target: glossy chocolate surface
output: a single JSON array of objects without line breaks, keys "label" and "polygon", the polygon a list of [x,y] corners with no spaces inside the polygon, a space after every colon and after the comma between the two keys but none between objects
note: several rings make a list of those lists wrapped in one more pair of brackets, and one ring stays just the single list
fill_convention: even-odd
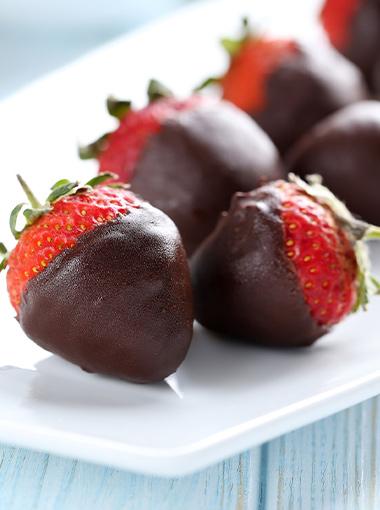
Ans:
[{"label": "glossy chocolate surface", "polygon": [[373,79],[373,71],[380,54],[380,2],[377,0],[363,0],[359,2],[359,7],[352,19],[350,25],[347,29],[348,35],[347,45],[343,48],[339,48],[342,53],[362,70],[371,88],[374,88]]},{"label": "glossy chocolate surface", "polygon": [[274,180],[283,176],[283,169],[276,149],[268,137],[246,114],[227,102],[209,103],[194,110],[183,112],[176,117],[165,121],[159,132],[150,138],[140,158],[131,181],[132,190],[169,215],[179,228],[188,255],[190,255],[200,243],[215,227],[220,212],[228,208],[232,195],[237,191],[248,191],[269,180]]},{"label": "glossy chocolate surface", "polygon": [[326,119],[302,138],[286,157],[288,169],[302,176],[313,173],[321,174],[325,184],[340,198],[345,202],[351,211],[371,223],[380,224],[380,103],[376,101],[365,101],[346,108]]},{"label": "glossy chocolate surface", "polygon": [[328,115],[354,102],[367,98],[367,92],[362,75],[356,67],[333,49],[321,45],[317,47],[310,47],[303,46],[294,54],[287,56],[276,70],[268,77],[266,85],[266,103],[262,110],[251,113],[253,117],[275,143],[281,153],[285,153],[303,134]]},{"label": "glossy chocolate surface", "polygon": [[160,211],[145,203],[122,218],[99,226],[92,231],[81,236],[74,247],[61,253],[47,268],[29,282],[23,294],[19,317],[20,324],[28,336],[42,347],[80,366],[87,371],[105,374],[141,383],[161,380],[175,371],[186,355],[192,337],[193,317],[191,288],[187,260],[177,229],[171,220]]},{"label": "glossy chocolate surface", "polygon": [[230,210],[224,214],[214,232],[201,246],[194,256],[191,265],[196,319],[204,326],[219,333],[265,345],[281,347],[294,347],[310,345],[327,331],[318,325],[311,316],[308,306],[304,300],[295,269],[285,254],[283,226],[279,210],[280,197],[276,189],[265,187],[251,193],[239,193],[234,196]]}]

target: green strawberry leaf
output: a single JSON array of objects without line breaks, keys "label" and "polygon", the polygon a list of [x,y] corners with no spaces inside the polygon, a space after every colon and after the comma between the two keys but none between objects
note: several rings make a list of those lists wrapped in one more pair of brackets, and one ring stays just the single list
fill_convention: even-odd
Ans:
[{"label": "green strawberry leaf", "polygon": [[0,272],[6,268],[9,255],[8,251],[4,244],[0,242]]},{"label": "green strawberry leaf", "polygon": [[53,189],[51,193],[49,195],[46,201],[49,204],[53,203],[62,198],[71,194],[75,193],[80,183],[76,182],[66,182],[66,183],[59,186]]},{"label": "green strawberry leaf", "polygon": [[239,53],[240,50],[244,42],[242,39],[222,38],[220,42],[225,51],[229,54],[230,57],[232,57]]},{"label": "green strawberry leaf", "polygon": [[220,77],[208,77],[193,89],[194,92],[198,92],[210,86],[216,85],[219,84],[220,80]]},{"label": "green strawberry leaf", "polygon": [[50,190],[54,190],[63,185],[68,184],[71,182],[67,179],[62,179],[58,181],[52,186],[51,186]]},{"label": "green strawberry leaf", "polygon": [[106,149],[107,145],[107,140],[110,133],[106,133],[94,142],[93,142],[86,146],[79,146],[78,150],[80,159],[84,160],[91,159],[95,159]]},{"label": "green strawberry leaf", "polygon": [[370,265],[367,248],[362,241],[356,241],[354,248],[358,268],[357,285],[357,298],[353,308],[353,312],[358,311],[361,307],[363,310],[367,310],[367,306],[369,302],[369,294],[371,286],[371,276],[369,270]]},{"label": "green strawberry leaf", "polygon": [[11,213],[9,222],[10,228],[11,231],[15,239],[18,240],[21,235],[23,231],[24,230],[17,230],[17,222],[20,212],[22,209],[27,204],[23,203],[18,203],[13,209]]},{"label": "green strawberry leaf", "polygon": [[159,99],[164,98],[172,97],[173,95],[172,91],[169,89],[164,85],[158,81],[154,79],[151,79],[148,85],[147,93],[148,97],[149,103],[151,103]]},{"label": "green strawberry leaf", "polygon": [[131,111],[132,107],[132,102],[127,100],[119,100],[112,96],[109,96],[106,102],[107,110],[109,114],[119,120],[121,120]]},{"label": "green strawberry leaf", "polygon": [[230,58],[232,58],[239,53],[242,47],[249,39],[253,38],[253,33],[251,30],[248,18],[244,17],[242,20],[242,26],[241,33],[240,37],[235,39],[231,38],[222,38],[220,42],[222,46],[228,54]]},{"label": "green strawberry leaf", "polygon": [[22,212],[26,220],[26,224],[27,226],[31,225],[41,216],[49,211],[50,210],[49,206],[44,208],[38,209],[26,209]]},{"label": "green strawberry leaf", "polygon": [[85,185],[86,186],[94,188],[95,187],[111,179],[117,179],[117,175],[113,173],[101,173],[88,181]]},{"label": "green strawberry leaf", "polygon": [[367,225],[367,231],[366,229],[365,239],[368,240],[375,240],[380,239],[380,227],[372,226],[374,225]]},{"label": "green strawberry leaf", "polygon": [[106,185],[109,187],[115,189],[122,189],[129,190],[130,188],[131,187],[129,183],[111,183]]},{"label": "green strawberry leaf", "polygon": [[[44,205],[38,201],[22,177],[18,175],[17,178],[29,200],[31,207],[26,203],[19,203],[12,210],[9,221],[10,230],[17,241],[25,229],[34,224],[37,219],[52,210],[52,204],[53,204],[64,197],[83,192],[90,191],[95,187],[105,182],[110,179],[117,179],[116,175],[112,173],[102,173],[89,180],[87,183],[81,186],[78,182],[71,182],[67,179],[62,179],[58,181],[51,187],[51,191]],[[7,252],[3,244],[0,242],[0,270],[4,268],[6,264]],[[22,211],[25,221],[24,229],[18,230],[17,227],[18,219]],[[125,187],[122,184],[116,185],[112,187]]]},{"label": "green strawberry leaf", "polygon": [[376,277],[372,276],[371,277],[371,281],[375,290],[375,294],[376,294],[380,295],[380,282]]}]

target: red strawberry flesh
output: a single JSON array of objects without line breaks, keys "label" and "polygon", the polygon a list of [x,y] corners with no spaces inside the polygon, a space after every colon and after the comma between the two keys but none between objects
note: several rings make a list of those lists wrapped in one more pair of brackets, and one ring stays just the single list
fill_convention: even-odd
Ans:
[{"label": "red strawberry flesh", "polygon": [[297,45],[294,41],[290,40],[250,38],[242,47],[237,54],[232,57],[231,63],[227,72],[221,80],[221,84],[223,92],[223,98],[233,103],[245,111],[252,113],[264,109],[266,101],[266,81],[268,77],[277,67],[286,56],[294,54],[297,50]]},{"label": "red strawberry flesh", "polygon": [[321,21],[329,37],[331,42],[336,48],[343,49],[349,44],[349,30],[351,22],[355,14],[359,7],[360,0],[327,0],[324,5],[321,14]]},{"label": "red strawberry flesh", "polygon": [[292,262],[298,275],[305,300],[310,308],[311,314],[318,324],[322,325],[331,326],[339,322],[352,311],[357,297],[357,265],[354,251],[351,243],[346,233],[337,223],[331,211],[308,195],[295,185],[280,181],[275,184],[282,191],[281,217],[284,225],[285,243],[285,248],[287,256]]},{"label": "red strawberry flesh", "polygon": [[106,145],[98,157],[99,165],[99,173],[107,172],[111,172],[119,176],[122,182],[129,182],[132,178],[134,169],[145,146],[149,138],[160,130],[163,123],[171,118],[175,117],[182,112],[194,109],[207,100],[199,95],[195,95],[185,100],[179,100],[171,97],[167,98],[163,98],[153,102],[141,110],[134,110],[127,113],[116,130],[108,135]]}]

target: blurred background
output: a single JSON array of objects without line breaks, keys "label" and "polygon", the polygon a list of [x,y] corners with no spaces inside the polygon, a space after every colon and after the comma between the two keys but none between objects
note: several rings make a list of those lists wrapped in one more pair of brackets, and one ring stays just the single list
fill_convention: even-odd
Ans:
[{"label": "blurred background", "polygon": [[178,8],[182,5],[191,3],[197,0],[68,0],[0,0],[0,100],[42,75],[59,67],[117,36]]}]

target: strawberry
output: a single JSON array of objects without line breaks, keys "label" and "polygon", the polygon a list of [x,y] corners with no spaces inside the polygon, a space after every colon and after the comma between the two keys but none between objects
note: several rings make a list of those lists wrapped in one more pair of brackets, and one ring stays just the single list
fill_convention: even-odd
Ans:
[{"label": "strawberry", "polygon": [[283,154],[303,133],[324,117],[346,105],[366,97],[366,90],[359,72],[354,66],[328,47],[309,47],[295,40],[286,38],[272,38],[264,35],[254,34],[249,27],[247,20],[243,20],[243,35],[238,39],[223,39],[222,44],[229,57],[229,67],[222,76],[206,80],[199,88],[215,83],[220,87],[223,98],[233,103],[251,115],[256,122],[265,130]]},{"label": "strawberry", "polygon": [[342,109],[328,117],[315,126],[311,131],[305,134],[286,156],[286,163],[290,172],[299,172],[302,177],[314,172],[321,176],[325,184],[342,200],[353,213],[369,223],[380,224],[380,204],[379,200],[380,178],[380,101],[371,100],[360,102]]},{"label": "strawberry", "polygon": [[[17,217],[25,204],[20,204],[16,206],[11,215],[11,229],[18,243],[8,258],[7,284],[11,302],[18,314],[22,294],[29,280],[47,267],[63,250],[74,247],[80,235],[93,229],[105,222],[115,220],[118,216],[126,214],[134,207],[139,207],[140,202],[130,191],[123,189],[114,189],[107,187],[94,187],[91,192],[71,193],[78,190],[78,183],[62,180],[52,187],[51,192],[44,205],[39,203],[20,176],[18,176],[19,181],[30,200],[30,204],[35,209],[25,208],[24,215],[27,221],[27,225],[22,232],[16,230]],[[112,174],[104,174],[86,184],[89,190],[93,185],[110,178]],[[27,228],[31,223],[34,228]]]},{"label": "strawberry", "polygon": [[330,41],[336,48],[341,49],[347,47],[350,42],[350,32],[351,24],[355,15],[356,15],[363,0],[326,0],[322,7],[320,15],[321,21],[325,30],[329,37]]},{"label": "strawberry", "polygon": [[376,64],[379,62],[380,40],[380,5],[378,0],[325,0],[320,15],[321,22],[332,45],[361,69],[365,76],[369,86],[373,90],[375,85],[374,81],[375,79],[374,72]]},{"label": "strawberry", "polygon": [[[189,256],[214,227],[219,213],[227,207],[234,191],[252,189],[265,182],[282,177],[282,168],[277,151],[269,139],[248,116],[228,103],[205,97],[196,94],[184,100],[173,97],[168,90],[153,80],[148,87],[149,104],[143,109],[135,110],[128,101],[108,100],[108,111],[120,121],[115,131],[104,136],[94,143],[80,151],[81,158],[97,157],[100,172],[111,171],[118,175],[119,180],[130,184],[132,189],[171,217],[179,229]],[[213,189],[213,194],[208,193],[207,189]]]},{"label": "strawberry", "polygon": [[273,39],[251,35],[246,18],[243,22],[244,34],[238,41],[230,39],[222,39],[222,44],[230,56],[230,65],[225,75],[220,78],[220,83],[223,93],[223,98],[233,103],[247,112],[256,112],[265,108],[266,100],[266,82],[268,78],[281,64],[284,60],[296,56],[299,50],[295,41],[288,39]]},{"label": "strawberry", "polygon": [[358,267],[353,246],[348,235],[338,224],[331,210],[307,195],[300,186],[280,181],[276,183],[282,196],[282,201],[280,205],[280,215],[284,228],[284,244],[286,248],[286,256],[292,261],[304,294],[304,298],[310,309],[311,315],[318,324],[325,326],[331,326],[341,321],[347,314],[351,312],[358,298],[358,287],[357,283]]},{"label": "strawberry", "polygon": [[369,292],[380,292],[380,284],[369,275],[364,239],[380,238],[380,229],[354,219],[344,205],[315,178],[310,185],[290,174],[290,182],[277,181],[249,193],[237,193],[233,199],[230,210],[221,219],[216,229],[193,256],[192,271],[197,320],[205,326],[218,332],[264,344],[280,346],[296,346],[309,345],[352,312],[367,305]]},{"label": "strawberry", "polygon": [[194,110],[206,100],[200,96],[194,95],[185,100],[179,100],[174,98],[169,90],[155,80],[151,80],[148,87],[148,93],[149,103],[146,107],[139,110],[133,110],[131,101],[119,101],[112,97],[107,98],[107,112],[121,122],[116,130],[103,136],[88,146],[80,148],[79,155],[83,159],[97,158],[99,163],[99,173],[112,172],[116,174],[119,180],[126,183],[132,180],[134,171],[140,157],[150,137],[159,132],[160,128],[171,119],[176,117],[182,112]]},{"label": "strawberry", "polygon": [[[121,185],[106,186],[104,182],[114,178],[113,174],[101,174],[83,185],[63,179],[52,187],[48,198],[43,204],[39,202],[21,177],[18,177],[31,205],[21,203],[13,209],[10,221],[11,229],[18,242],[9,254],[1,243],[0,250],[3,257],[0,268],[7,269],[7,284],[11,302],[15,309],[21,326],[29,337],[42,347],[60,355],[88,371],[107,374],[138,382],[159,381],[174,372],[185,356],[192,336],[192,308],[190,282],[186,258],[177,229],[167,216],[140,199]],[[18,217],[22,211],[26,225],[21,231],[17,230]]]}]

